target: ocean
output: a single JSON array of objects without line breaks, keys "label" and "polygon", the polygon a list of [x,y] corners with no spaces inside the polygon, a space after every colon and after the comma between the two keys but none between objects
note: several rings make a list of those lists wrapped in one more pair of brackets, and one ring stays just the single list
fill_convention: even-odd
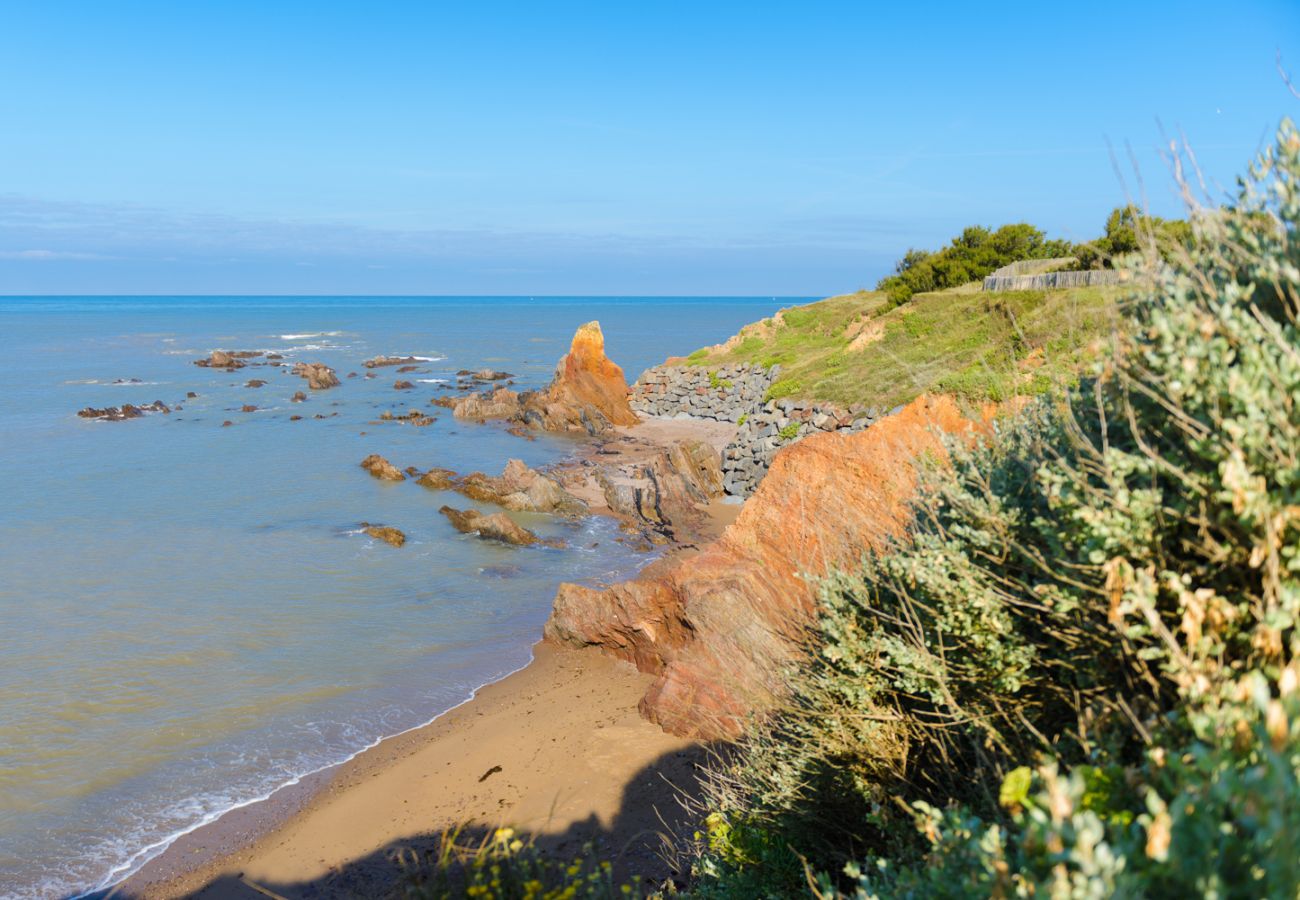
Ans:
[{"label": "ocean", "polygon": [[[375,452],[397,465],[498,473],[512,456],[541,467],[573,452],[571,438],[543,435],[529,442],[494,426],[460,423],[428,400],[451,387],[457,370],[488,367],[513,372],[520,387],[544,386],[577,325],[598,318],[609,353],[632,381],[646,366],[730,336],[742,325],[806,298],[62,297],[0,299],[0,775],[0,897],[65,897],[113,884],[159,853],[176,835],[444,712],[477,688],[527,664],[559,582],[597,583],[628,578],[650,560],[619,543],[611,521],[520,517],[535,532],[567,541],[567,550],[499,546],[456,533],[437,508],[470,501],[407,483],[381,483],[357,466]],[[215,348],[279,352],[286,366],[221,371],[191,364]],[[118,423],[77,418],[78,409],[157,401],[180,409]],[[323,362],[337,369],[342,386],[289,402],[307,383],[288,372],[293,361]],[[420,372],[400,375],[386,367],[367,380],[362,360],[381,354],[422,357]],[[380,413],[416,407],[439,415],[430,427],[374,422]],[[409,539],[397,549],[362,534],[362,521],[397,526]],[[394,390],[397,377],[414,381],[416,390]]]}]

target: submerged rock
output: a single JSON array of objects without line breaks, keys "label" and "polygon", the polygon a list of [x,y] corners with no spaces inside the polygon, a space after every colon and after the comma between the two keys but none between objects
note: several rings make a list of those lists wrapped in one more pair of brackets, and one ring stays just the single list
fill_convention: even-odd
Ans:
[{"label": "submerged rock", "polygon": [[396,380],[393,386],[395,390],[410,390],[414,388],[414,384],[412,382],[405,380]]},{"label": "submerged rock", "polygon": [[368,523],[361,523],[365,533],[371,537],[385,542],[395,547],[402,547],[406,541],[406,536],[402,531],[394,527],[381,525],[372,525]]},{"label": "submerged rock", "polygon": [[291,398],[291,402],[305,402],[307,399],[307,395],[302,391],[296,391]]},{"label": "submerged rock", "polygon": [[371,475],[382,480],[399,481],[405,480],[406,476],[386,459],[377,454],[370,454],[359,464],[362,468],[367,470]]},{"label": "submerged rock", "polygon": [[245,383],[245,388],[259,388],[265,385],[267,382],[260,379],[252,379]]},{"label": "submerged rock", "polygon": [[520,526],[503,513],[485,515],[475,509],[459,510],[444,505],[439,511],[448,518],[459,532],[475,534],[482,538],[498,541],[517,546],[527,546],[540,543],[555,547],[563,546],[562,542],[542,541],[536,534]]},{"label": "submerged rock", "polygon": [[312,390],[321,390],[338,386],[340,382],[333,369],[321,363],[309,363],[301,362],[294,365],[292,369],[292,374],[301,376],[308,381],[308,387]]}]

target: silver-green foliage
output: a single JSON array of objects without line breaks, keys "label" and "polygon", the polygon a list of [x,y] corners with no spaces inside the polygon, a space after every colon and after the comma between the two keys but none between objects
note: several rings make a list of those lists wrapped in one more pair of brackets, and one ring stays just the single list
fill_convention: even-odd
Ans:
[{"label": "silver-green foliage", "polygon": [[[1300,134],[1284,121],[1274,147],[1253,166],[1233,207],[1193,213],[1194,246],[1169,260],[1152,251],[1126,262],[1141,286],[1101,368],[1067,397],[1036,403],[977,446],[958,445],[924,480],[912,536],[889,551],[867,557],[860,572],[827,580],[813,664],[797,674],[792,708],[755,733],[741,762],[714,782],[719,813],[823,868],[822,889],[860,896],[1298,896],[1300,879],[1300,459]],[[753,862],[724,865],[706,852],[701,891],[719,893],[737,872],[753,879]]]}]

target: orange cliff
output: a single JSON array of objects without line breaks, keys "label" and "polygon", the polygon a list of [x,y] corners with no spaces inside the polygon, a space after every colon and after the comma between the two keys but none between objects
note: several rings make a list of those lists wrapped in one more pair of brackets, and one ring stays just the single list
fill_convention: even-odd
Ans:
[{"label": "orange cliff", "polygon": [[815,578],[834,567],[852,567],[865,552],[902,533],[910,520],[909,502],[917,484],[917,460],[924,452],[943,454],[942,434],[969,433],[978,427],[948,397],[922,397],[863,432],[815,434],[778,452],[766,477],[722,536],[699,553],[648,570],[638,579],[598,590],[572,584],[561,585],[544,634],[549,641],[580,646],[599,646],[657,676],[640,703],[642,713],[672,733],[706,738],[735,737],[749,714],[771,708],[782,693],[783,669],[798,657],[805,630],[813,623],[816,600]]}]

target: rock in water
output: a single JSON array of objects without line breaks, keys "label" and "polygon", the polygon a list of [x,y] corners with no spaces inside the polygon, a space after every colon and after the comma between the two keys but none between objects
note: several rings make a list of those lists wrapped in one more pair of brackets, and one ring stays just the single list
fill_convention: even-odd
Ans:
[{"label": "rock in water", "polygon": [[395,390],[409,390],[415,388],[412,382],[405,380],[396,380],[393,386]]},{"label": "rock in water", "polygon": [[395,547],[402,547],[406,541],[405,533],[395,527],[362,523],[362,527],[365,533],[371,537],[385,542]]},{"label": "rock in water", "polygon": [[549,546],[562,546],[561,542],[543,542],[534,533],[520,526],[503,513],[485,515],[475,510],[457,510],[449,506],[444,506],[439,509],[459,532],[476,534],[480,537],[519,546],[526,546],[538,543],[544,543]]},{"label": "rock in water", "polygon": [[532,469],[520,460],[510,459],[501,476],[493,477],[476,472],[465,476],[451,487],[472,499],[496,504],[511,510],[579,515],[587,513],[586,504],[563,488],[554,480]]},{"label": "rock in water", "polygon": [[112,421],[120,421],[142,417],[145,413],[154,412],[170,413],[171,409],[159,400],[151,404],[136,406],[132,404],[125,404],[120,407],[94,408],[89,407],[81,410],[77,413],[78,417]]},{"label": "rock in water", "polygon": [[405,480],[406,476],[385,458],[376,454],[371,454],[360,463],[361,467],[369,472],[373,476],[382,480],[401,481]]},{"label": "rock in water", "polygon": [[423,361],[414,356],[398,357],[379,356],[363,362],[363,366],[371,369],[380,367],[414,365]]},{"label": "rock in water", "polygon": [[500,386],[488,393],[471,395],[454,401],[454,413],[458,418],[481,419],[508,419],[536,428],[552,431],[585,431],[592,435],[607,430],[613,425],[634,425],[640,420],[629,405],[627,384],[622,369],[605,356],[603,336],[598,322],[593,321],[579,327],[573,339],[570,350],[559,362],[552,383],[543,391],[518,393]]},{"label": "rock in water", "polygon": [[338,386],[340,382],[333,369],[321,363],[297,363],[291,370],[293,374],[301,376],[307,380],[309,388],[313,390],[321,390]]},{"label": "rock in water", "polygon": [[424,487],[435,490],[446,490],[452,488],[456,473],[449,469],[433,467],[418,478],[416,483]]}]

